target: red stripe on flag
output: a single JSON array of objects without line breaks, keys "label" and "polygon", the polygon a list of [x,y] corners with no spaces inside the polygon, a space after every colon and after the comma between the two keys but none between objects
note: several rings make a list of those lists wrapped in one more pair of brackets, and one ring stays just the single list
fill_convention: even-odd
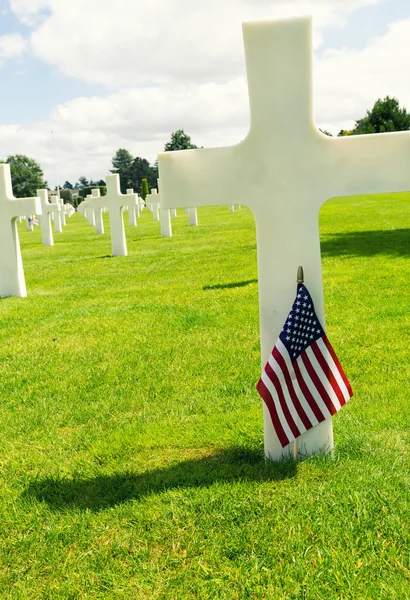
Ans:
[{"label": "red stripe on flag", "polygon": [[[307,355],[304,351],[300,356],[303,362],[312,382],[316,388],[323,401],[332,415],[336,414],[337,411],[331,399],[327,393]],[[310,347],[315,343],[314,342]]]},{"label": "red stripe on flag", "polygon": [[295,423],[291,414],[285,398],[282,391],[282,387],[277,375],[268,362],[265,367],[265,372],[273,384],[276,390],[281,406],[283,413],[288,425],[292,432],[295,438],[299,437],[301,433]]},{"label": "red stripe on flag", "polygon": [[261,378],[256,387],[257,390],[264,401],[269,411],[274,429],[283,448],[289,444],[289,439],[285,433],[279,418],[274,401],[271,394]]},{"label": "red stripe on flag", "polygon": [[299,366],[296,361],[292,364],[301,390],[309,405],[317,419],[319,423],[323,422],[325,420],[325,416],[322,413],[316,401],[305,382],[299,368]]},{"label": "red stripe on flag", "polygon": [[332,357],[335,364],[345,384],[350,396],[348,397],[353,397],[353,392],[349,382],[338,359],[334,350],[326,335],[322,335],[322,339]]},{"label": "red stripe on flag", "polygon": [[346,402],[344,395],[332,371],[331,365],[329,364],[316,343],[313,343],[311,347],[314,354],[323,371],[335,393],[339,401],[342,407]]},{"label": "red stripe on flag", "polygon": [[309,419],[304,410],[294,389],[290,374],[286,364],[286,362],[282,355],[276,346],[275,346],[272,352],[272,355],[282,370],[290,396],[297,412],[306,430],[310,429],[313,426]]},{"label": "red stripe on flag", "polygon": [[275,387],[279,400],[282,410],[284,416],[289,427],[295,438],[300,436],[300,432],[290,412],[285,396],[283,395],[281,382],[275,372],[272,368],[269,363],[266,363],[265,372]]}]

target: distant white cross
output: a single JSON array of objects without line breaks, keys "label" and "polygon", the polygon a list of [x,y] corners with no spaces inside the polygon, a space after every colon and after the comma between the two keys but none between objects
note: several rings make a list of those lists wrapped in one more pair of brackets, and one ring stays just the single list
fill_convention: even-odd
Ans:
[{"label": "distant white cross", "polygon": [[56,215],[61,209],[59,203],[50,203],[48,199],[48,192],[45,188],[40,190],[37,190],[37,194],[40,199],[41,205],[41,213],[42,214],[38,215],[42,234],[42,242],[44,246],[53,246],[54,242],[52,229],[51,222],[51,214]]},{"label": "distant white cross", "polygon": [[127,256],[127,246],[122,211],[123,207],[128,205],[130,210],[138,203],[137,194],[122,194],[120,190],[120,179],[118,174],[111,174],[106,176],[107,194],[99,199],[93,198],[92,200],[93,206],[98,206],[107,207],[109,212],[110,228],[112,247],[112,256]]},{"label": "distant white cross", "polygon": [[66,226],[66,210],[64,202],[64,200],[58,196],[57,198],[57,202],[59,203],[61,209],[60,216],[62,226]]},{"label": "distant white cross", "polygon": [[83,207],[84,215],[86,218],[90,226],[94,227],[95,225],[95,215],[94,208],[91,202],[92,197],[93,198],[92,194],[88,194],[82,203]]},{"label": "distant white cross", "polygon": [[[161,233],[162,237],[172,237],[171,211],[165,208],[160,210],[160,195],[157,188],[153,188],[150,195],[146,197],[147,204],[152,210],[154,216],[154,220],[159,220],[160,222]],[[159,187],[159,179],[158,182],[158,189]]]},{"label": "distant white cross", "polygon": [[10,168],[10,164],[0,164],[0,297],[12,296],[25,297],[27,294],[16,220],[18,216],[41,214],[41,205],[39,197],[35,197],[16,199],[13,194]]},{"label": "distant white cross", "polygon": [[[128,206],[129,225],[132,226],[137,226],[137,217],[139,217],[139,201],[138,194],[136,194],[137,198],[137,201],[135,205]],[[126,192],[128,194],[134,194],[134,190],[132,189],[127,189]]]},{"label": "distant white cross", "polygon": [[[319,211],[325,201],[334,197],[410,190],[410,132],[332,138],[321,133],[315,126],[312,105],[312,46],[310,17],[282,21],[245,23],[243,27],[250,105],[250,130],[245,139],[236,146],[162,153],[158,156],[161,185],[161,206],[168,208],[192,206],[194,197],[197,206],[224,205],[234,202],[248,206],[254,214],[257,233],[261,347],[262,366],[265,364],[282,327],[295,295],[295,282],[298,265],[304,266],[306,284],[313,297],[319,318],[324,322],[324,310],[319,231]],[[302,435],[298,446],[306,454],[333,448],[332,421],[328,419]],[[268,411],[264,405],[265,454],[275,460],[292,450],[288,447],[283,450],[273,429]]]},{"label": "distant white cross", "polygon": [[158,190],[156,188],[152,188],[154,189],[151,189],[151,194],[147,195],[146,199],[146,203],[150,210],[152,211],[154,220],[157,221],[159,220],[159,215],[160,199],[158,194]]},{"label": "distant white cross", "polygon": [[54,197],[53,201],[52,203],[58,206],[59,210],[53,213],[54,219],[54,229],[55,233],[61,233],[63,229],[63,225],[64,221],[63,217],[61,201],[58,197]]},{"label": "distant white cross", "polygon": [[96,188],[91,190],[91,195],[89,198],[89,210],[92,212],[94,220],[94,224],[97,234],[104,234],[103,210],[106,207],[102,205],[103,200],[95,201],[95,198],[105,198],[100,196],[100,189]]}]

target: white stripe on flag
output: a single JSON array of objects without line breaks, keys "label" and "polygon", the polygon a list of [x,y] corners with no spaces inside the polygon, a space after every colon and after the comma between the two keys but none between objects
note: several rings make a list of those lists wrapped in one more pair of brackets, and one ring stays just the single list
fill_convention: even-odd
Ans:
[{"label": "white stripe on flag", "polygon": [[340,374],[339,370],[334,362],[332,355],[329,352],[322,338],[316,341],[319,348],[327,363],[328,363],[335,378],[346,401],[350,398],[350,394],[347,388],[343,379]]},{"label": "white stripe on flag", "polygon": [[325,374],[312,349],[310,345],[306,350],[306,353],[316,373],[322,384],[329,396],[336,410],[339,411],[341,407],[340,401],[329,380]]},{"label": "white stripe on flag", "polygon": [[[277,348],[284,359],[296,394],[300,402],[300,403],[313,427],[319,422],[312,410],[299,386],[289,354],[286,348],[282,342],[279,337],[276,346]],[[301,423],[301,424],[303,428],[303,423]]]},{"label": "white stripe on flag", "polygon": [[261,377],[262,380],[271,395],[277,411],[278,417],[283,429],[286,436],[290,442],[296,438],[293,434],[283,413],[279,398],[275,388],[272,382],[264,370],[263,371]]},{"label": "white stripe on flag", "polygon": [[300,355],[295,362],[297,363],[302,377],[309,390],[321,412],[326,419],[332,416],[328,408],[324,402],[321,396],[314,383],[311,379]]}]

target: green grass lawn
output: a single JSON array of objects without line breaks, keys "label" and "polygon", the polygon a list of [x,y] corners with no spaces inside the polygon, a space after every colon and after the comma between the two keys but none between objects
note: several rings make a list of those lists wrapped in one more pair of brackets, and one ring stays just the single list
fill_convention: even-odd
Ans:
[{"label": "green grass lawn", "polygon": [[229,214],[227,207],[198,209],[200,227],[188,227],[188,217],[181,209],[173,222],[174,238],[162,239],[150,212],[144,211],[136,229],[127,227],[129,257],[112,258],[109,235],[97,236],[82,216],[74,215],[62,234],[55,234],[55,247],[42,247],[40,231],[29,233],[19,226],[28,297],[0,299],[0,446],[0,599],[194,599],[410,599],[410,485],[409,317],[410,195],[397,195],[330,200],[320,213],[327,331],[355,391],[354,398],[334,417],[335,457],[314,457],[302,462],[265,463],[261,403],[255,387],[260,374],[256,247],[253,217],[246,208]]}]

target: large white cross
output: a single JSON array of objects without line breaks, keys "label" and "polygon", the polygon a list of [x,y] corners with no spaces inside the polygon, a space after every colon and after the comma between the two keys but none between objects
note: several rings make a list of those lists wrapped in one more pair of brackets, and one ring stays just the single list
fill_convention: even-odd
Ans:
[{"label": "large white cross", "polygon": [[[250,106],[250,130],[245,139],[236,146],[162,153],[158,156],[161,185],[161,205],[167,208],[192,206],[194,197],[196,205],[225,205],[234,202],[248,206],[255,216],[257,235],[260,311],[261,361],[264,365],[281,330],[294,298],[297,268],[303,264],[306,284],[313,297],[318,314],[324,326],[324,310],[319,231],[319,211],[325,201],[334,197],[410,190],[410,132],[333,138],[322,134],[314,124],[312,101],[312,38],[310,17],[280,21],[243,23],[243,28]],[[303,434],[298,443],[302,453],[310,454],[333,447],[333,434],[331,418]],[[265,454],[275,460],[290,452],[289,446],[283,450],[273,429],[268,411],[264,405]]]},{"label": "large white cross", "polygon": [[40,199],[36,197],[16,199],[13,194],[10,167],[8,164],[0,164],[0,297],[12,296],[25,297],[27,294],[16,220],[18,216],[41,214],[41,206]]},{"label": "large white cross", "polygon": [[50,246],[54,245],[53,233],[51,223],[51,214],[55,214],[61,211],[61,207],[58,202],[54,203],[50,203],[48,199],[48,192],[45,188],[40,190],[37,190],[37,194],[40,199],[41,205],[41,213],[42,214],[38,215],[42,234],[42,242],[44,246]]}]

